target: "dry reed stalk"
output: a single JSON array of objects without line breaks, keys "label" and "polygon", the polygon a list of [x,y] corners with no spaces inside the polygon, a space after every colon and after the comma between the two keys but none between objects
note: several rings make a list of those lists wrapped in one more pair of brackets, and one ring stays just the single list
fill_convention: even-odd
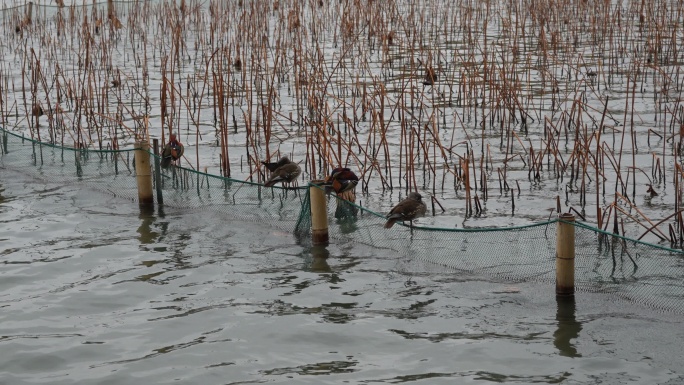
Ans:
[{"label": "dry reed stalk", "polygon": [[471,190],[470,189],[469,166],[469,154],[466,154],[461,160],[460,166],[463,171],[463,176],[464,184],[466,199],[466,207],[465,205],[466,213],[466,217],[472,216]]},{"label": "dry reed stalk", "polygon": [[[609,183],[635,203],[635,187],[641,176],[636,174],[643,138],[660,140],[661,152],[650,147],[653,181],[665,182],[668,151],[681,140],[682,107],[673,95],[681,89],[678,65],[665,65],[679,49],[675,38],[681,27],[668,21],[682,6],[666,11],[645,9],[643,21],[633,20],[616,4],[568,5],[547,9],[536,4],[517,4],[502,11],[498,4],[422,9],[413,5],[374,2],[351,9],[336,3],[307,7],[299,3],[281,1],[277,4],[245,3],[239,8],[215,1],[207,5],[210,14],[204,16],[199,3],[122,5],[120,13],[127,16],[125,32],[102,28],[97,24],[113,13],[92,7],[70,7],[66,18],[57,10],[54,27],[64,39],[50,40],[46,13],[41,7],[31,26],[9,41],[11,46],[28,53],[32,40],[45,42],[45,48],[36,52],[41,64],[24,52],[23,97],[11,98],[13,83],[1,88],[0,107],[6,120],[12,109],[34,137],[75,138],[75,143],[124,143],[129,132],[117,123],[142,115],[137,111],[152,111],[151,131],[159,131],[158,113],[163,107],[162,135],[193,125],[199,145],[201,110],[215,108],[216,139],[232,145],[238,138],[226,136],[231,112],[234,131],[245,125],[245,147],[232,155],[246,159],[251,171],[263,153],[272,158],[274,140],[286,145],[305,135],[305,145],[294,151],[307,157],[307,169],[322,171],[334,164],[356,163],[364,173],[363,188],[419,187],[431,188],[434,195],[450,173],[463,183],[462,167],[452,167],[455,146],[467,144],[467,157],[472,164],[475,197],[486,199],[487,173],[499,168],[502,188],[525,172],[533,185],[551,178],[571,184],[569,202],[578,198],[582,207],[590,205],[585,194],[596,194],[596,220],[603,226],[600,196]],[[109,93],[102,86],[117,66],[113,59],[118,51],[131,56],[136,68],[126,69],[125,82]],[[624,116],[618,121],[600,96],[607,88],[626,90]],[[640,121],[636,87],[653,101],[653,111],[641,116],[654,117],[652,128]],[[46,109],[47,135],[36,123],[30,111],[37,97]],[[325,58],[321,42],[340,45],[339,58]],[[509,49],[500,49],[482,27],[500,32]],[[60,57],[66,51],[81,59],[81,68]],[[291,108],[278,86],[282,82],[293,95]],[[202,80],[188,72],[205,64],[205,76]],[[18,13],[5,17],[13,27],[25,16]],[[583,31],[580,21],[588,11],[594,16]],[[150,84],[150,74],[162,70],[166,75]],[[439,125],[452,130],[449,147]],[[625,168],[621,156],[632,154],[631,166]],[[221,67],[223,78],[207,73]],[[124,100],[127,90],[139,100]],[[666,191],[676,184],[674,180],[661,187]],[[643,58],[627,50],[630,43]],[[306,125],[286,129],[287,122]],[[544,136],[537,145],[532,135]],[[196,146],[197,170],[201,151]],[[625,56],[631,64],[625,74]],[[421,89],[421,81],[433,81]],[[600,58],[595,47],[603,47]],[[480,152],[477,166],[474,151]],[[202,103],[205,96],[215,100]]]}]

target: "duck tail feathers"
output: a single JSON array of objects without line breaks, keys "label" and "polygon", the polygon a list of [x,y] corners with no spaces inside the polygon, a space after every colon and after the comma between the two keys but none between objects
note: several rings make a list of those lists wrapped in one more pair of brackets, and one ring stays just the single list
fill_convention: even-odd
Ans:
[{"label": "duck tail feathers", "polygon": [[265,182],[264,186],[267,187],[271,187],[278,183],[282,181],[283,179],[279,177],[275,177],[277,178],[274,178]]}]

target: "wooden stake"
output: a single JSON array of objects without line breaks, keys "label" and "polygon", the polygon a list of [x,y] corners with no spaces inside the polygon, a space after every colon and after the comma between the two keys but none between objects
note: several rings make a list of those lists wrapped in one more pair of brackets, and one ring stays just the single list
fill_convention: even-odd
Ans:
[{"label": "wooden stake", "polygon": [[328,234],[327,202],[325,191],[318,185],[324,182],[320,180],[311,181],[310,188],[310,200],[311,208],[312,230],[312,241],[313,245],[320,245],[327,244],[329,239]]},{"label": "wooden stake", "polygon": [[112,24],[115,29],[119,29],[122,28],[122,24],[120,20],[117,18],[116,13],[114,6],[113,0],[108,0],[107,3],[107,15]]},{"label": "wooden stake", "polygon": [[574,227],[575,216],[568,213],[560,215],[557,223],[556,256],[556,296],[574,296],[574,279],[575,239],[575,225]]},{"label": "wooden stake", "polygon": [[32,20],[32,14],[33,6],[33,2],[29,2],[28,5],[27,13],[25,17],[25,23],[27,24],[31,24]]},{"label": "wooden stake", "polygon": [[150,205],[154,203],[151,170],[149,147],[149,142],[145,141],[135,141],[135,165],[139,202],[140,205]]},{"label": "wooden stake", "polygon": [[25,15],[22,21],[17,25],[15,29],[16,33],[20,33],[22,29],[26,27],[32,23],[32,14],[33,2],[29,2],[27,10]]},{"label": "wooden stake", "polygon": [[159,205],[163,205],[163,199],[161,181],[161,171],[159,151],[159,139],[155,138],[153,140],[153,151],[155,156],[154,161],[155,173],[154,173],[157,198],[157,202]]},{"label": "wooden stake", "polygon": [[110,20],[114,18],[115,16],[115,14],[113,0],[107,0],[107,15]]}]

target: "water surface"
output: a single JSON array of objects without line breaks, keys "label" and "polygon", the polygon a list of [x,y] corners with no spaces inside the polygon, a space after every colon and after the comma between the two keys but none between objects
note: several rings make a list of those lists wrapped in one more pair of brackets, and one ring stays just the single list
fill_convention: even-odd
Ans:
[{"label": "water surface", "polygon": [[238,222],[226,214],[168,209],[142,213],[137,204],[75,186],[47,185],[0,168],[0,384],[231,384],[264,383],[333,384],[345,383],[504,384],[554,383],[571,384],[681,384],[684,380],[681,364],[681,343],[684,339],[683,319],[680,315],[661,313],[601,294],[578,293],[576,302],[557,302],[551,286],[539,284],[502,282],[396,256],[366,246],[339,244],[313,249],[297,245],[293,236],[265,223]]}]

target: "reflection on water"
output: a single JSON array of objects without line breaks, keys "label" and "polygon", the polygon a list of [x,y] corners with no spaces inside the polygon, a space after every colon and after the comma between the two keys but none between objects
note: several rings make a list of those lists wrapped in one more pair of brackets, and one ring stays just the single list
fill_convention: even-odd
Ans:
[{"label": "reflection on water", "polygon": [[357,221],[356,215],[351,217],[346,217],[337,219],[337,224],[341,233],[344,234],[351,234],[358,230]]},{"label": "reflection on water", "polygon": [[328,263],[328,259],[330,255],[330,253],[325,245],[315,245],[311,247],[310,251],[311,257],[311,261],[308,267],[311,271],[321,273],[328,273],[332,271]]},{"label": "reflection on water", "polygon": [[343,199],[333,199],[336,203],[336,207],[334,217],[339,229],[342,234],[350,234],[355,232],[358,228],[357,223],[358,207],[351,203]]},{"label": "reflection on water", "polygon": [[138,228],[139,240],[141,244],[148,244],[155,243],[159,237],[159,233],[152,230],[151,225],[155,222],[156,218],[154,214],[155,210],[154,206],[146,205],[140,205],[140,213],[138,217],[141,221],[140,225]]},{"label": "reflection on water", "polygon": [[[125,385],[144,383],[164,384],[265,383],[431,383],[589,383],[680,384],[677,336],[681,335],[682,321],[622,307],[611,310],[611,303],[599,296],[576,303],[542,294],[549,291],[534,284],[516,283],[516,291],[500,290],[506,283],[486,281],[352,242],[309,247],[293,244],[292,235],[257,223],[238,222],[226,215],[171,209],[157,212],[117,200],[97,199],[66,187],[41,194],[1,174],[5,202],[0,220],[0,383],[70,385],[75,383]],[[647,329],[649,333],[633,345],[631,338]]]},{"label": "reflection on water", "polygon": [[576,305],[574,296],[556,296],[557,308],[556,318],[557,322],[557,328],[554,334],[554,346],[558,349],[561,356],[572,357],[581,357],[571,340],[577,340],[582,329],[582,323],[576,320]]},{"label": "reflection on water", "polygon": [[[168,231],[169,221],[159,221],[157,220],[165,218],[163,207],[158,207],[156,216],[155,213],[155,207],[150,205],[140,205],[139,208],[140,212],[138,216],[141,222],[137,230],[139,235],[138,240],[143,245],[149,245],[159,242],[160,238],[166,235]],[[157,251],[165,251],[167,247],[161,246],[154,249]]]},{"label": "reflection on water", "polygon": [[353,368],[359,363],[355,360],[348,361],[340,361],[322,362],[311,364],[302,365],[295,367],[288,367],[265,370],[262,373],[266,375],[285,375],[289,374],[308,375],[327,375],[345,373],[350,373],[357,370]]},{"label": "reflection on water", "polygon": [[16,199],[13,195],[9,195],[5,193],[5,188],[0,183],[0,209],[1,211],[3,205]]}]

